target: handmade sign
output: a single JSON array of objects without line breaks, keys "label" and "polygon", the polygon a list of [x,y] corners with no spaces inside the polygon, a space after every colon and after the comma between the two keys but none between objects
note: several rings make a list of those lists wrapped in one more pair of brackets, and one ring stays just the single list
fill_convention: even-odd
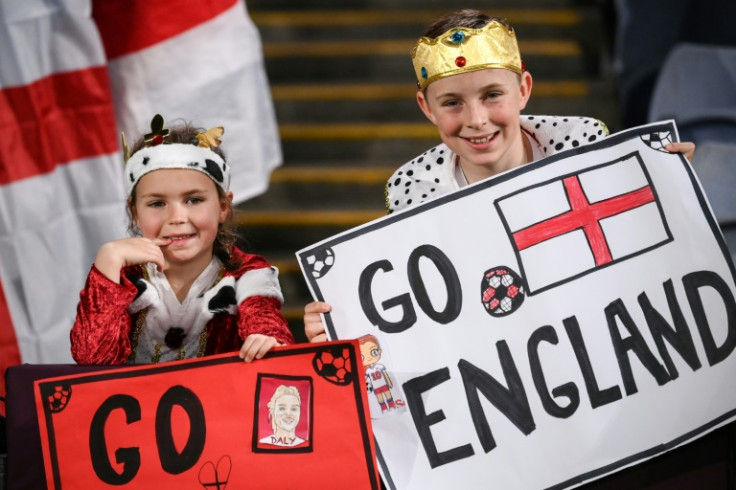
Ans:
[{"label": "handmade sign", "polygon": [[48,486],[55,489],[78,488],[81,481],[85,488],[202,488],[207,489],[244,488],[274,489],[295,488],[331,488],[336,481],[348,488],[379,489],[378,474],[357,341],[338,342],[279,348],[260,361],[245,363],[236,355],[222,355],[195,360],[120,369],[35,381],[35,392]]},{"label": "handmade sign", "polygon": [[599,142],[532,163],[328,239],[296,253],[314,297],[333,305],[325,319],[330,339],[360,338],[381,473],[388,488],[560,488],[578,485],[676,447],[732,420],[736,414],[736,314],[734,265],[692,168],[682,155],[665,152],[663,145],[678,138],[673,122],[663,122],[618,133]]}]

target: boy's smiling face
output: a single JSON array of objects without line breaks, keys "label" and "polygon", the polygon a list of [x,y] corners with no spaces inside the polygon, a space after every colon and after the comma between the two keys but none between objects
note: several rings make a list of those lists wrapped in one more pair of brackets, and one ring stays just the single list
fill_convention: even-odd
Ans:
[{"label": "boy's smiling face", "polygon": [[417,100],[424,114],[437,126],[442,141],[459,157],[461,167],[470,183],[520,165],[526,162],[525,141],[521,132],[519,117],[530,96],[532,84],[531,76],[527,71],[520,76],[506,69],[483,69],[442,78],[430,84],[424,92],[417,92]]}]

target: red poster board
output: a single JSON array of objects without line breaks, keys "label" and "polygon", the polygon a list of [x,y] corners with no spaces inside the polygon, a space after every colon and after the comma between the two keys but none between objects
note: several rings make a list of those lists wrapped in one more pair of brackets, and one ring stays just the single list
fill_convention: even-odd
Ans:
[{"label": "red poster board", "polygon": [[232,354],[194,360],[126,368],[35,381],[35,394],[48,486],[55,489],[77,488],[81,481],[88,488],[205,488],[209,489],[242,488],[276,489],[293,488],[327,488],[337,481],[344,489],[380,488],[359,348],[355,340],[278,348],[262,360],[247,364]]}]

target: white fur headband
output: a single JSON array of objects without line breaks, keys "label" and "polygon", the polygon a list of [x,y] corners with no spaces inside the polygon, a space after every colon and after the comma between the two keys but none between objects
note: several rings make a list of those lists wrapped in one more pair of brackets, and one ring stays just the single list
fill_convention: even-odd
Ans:
[{"label": "white fur headband", "polygon": [[127,196],[129,196],[141,177],[152,171],[162,169],[187,169],[201,171],[207,175],[226,193],[229,189],[231,175],[228,166],[220,156],[208,148],[191,144],[173,143],[171,144],[161,144],[144,148],[138,151],[127,160],[125,167]]}]

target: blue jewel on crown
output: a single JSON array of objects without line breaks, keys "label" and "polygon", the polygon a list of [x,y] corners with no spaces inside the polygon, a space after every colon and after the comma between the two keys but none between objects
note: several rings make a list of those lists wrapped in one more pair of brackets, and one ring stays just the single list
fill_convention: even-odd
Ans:
[{"label": "blue jewel on crown", "polygon": [[465,33],[461,31],[455,31],[451,36],[451,41],[456,44],[461,44],[465,39]]},{"label": "blue jewel on crown", "polygon": [[423,67],[421,69],[421,74],[422,78],[426,79],[428,78],[428,74],[426,69],[427,68]]}]

